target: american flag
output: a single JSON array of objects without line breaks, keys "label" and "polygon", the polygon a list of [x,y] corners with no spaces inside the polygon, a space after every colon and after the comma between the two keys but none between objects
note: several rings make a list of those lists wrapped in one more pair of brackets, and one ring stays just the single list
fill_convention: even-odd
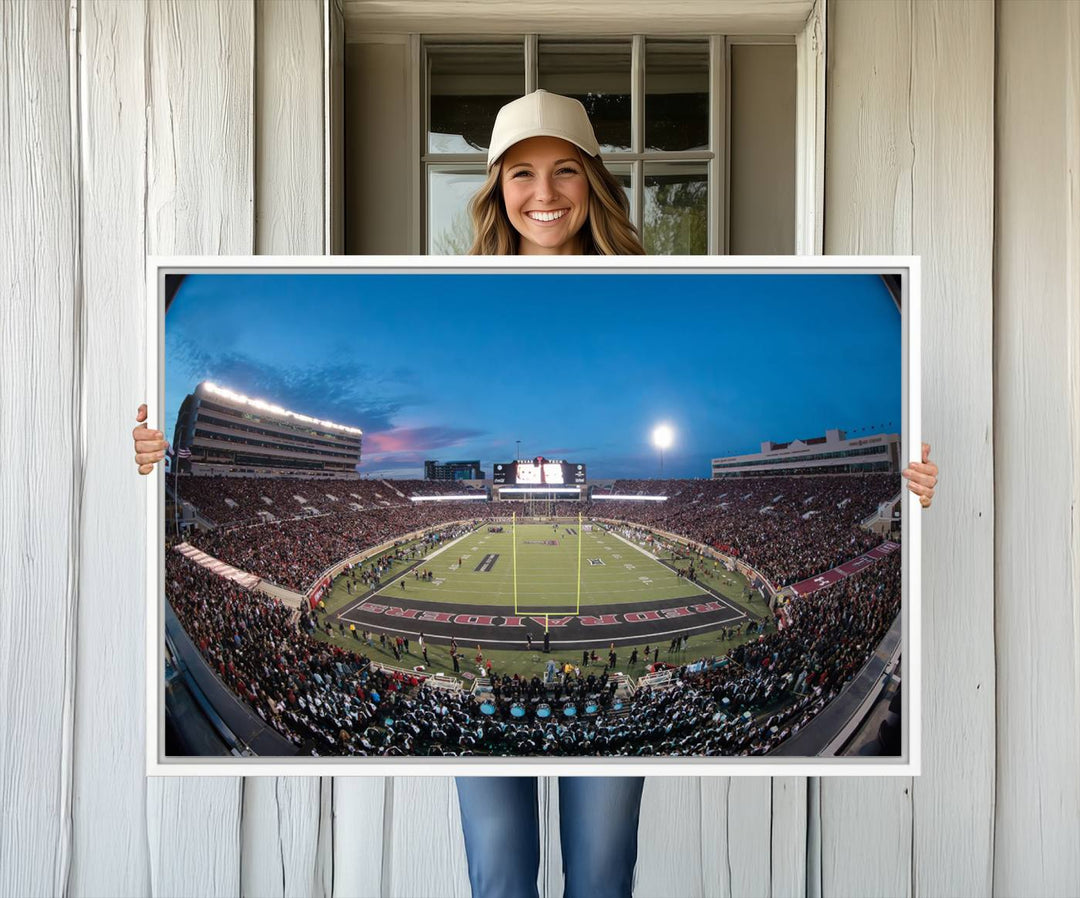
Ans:
[{"label": "american flag", "polygon": [[177,450],[177,455],[181,458],[189,458],[192,454],[191,449],[181,448]]}]

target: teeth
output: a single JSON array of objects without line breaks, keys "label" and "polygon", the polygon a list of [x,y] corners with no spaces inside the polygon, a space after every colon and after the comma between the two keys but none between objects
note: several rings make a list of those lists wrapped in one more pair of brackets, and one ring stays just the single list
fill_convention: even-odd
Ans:
[{"label": "teeth", "polygon": [[527,213],[529,217],[535,220],[545,222],[557,220],[563,216],[566,212],[566,210],[558,210],[560,211],[544,212],[535,211]]}]

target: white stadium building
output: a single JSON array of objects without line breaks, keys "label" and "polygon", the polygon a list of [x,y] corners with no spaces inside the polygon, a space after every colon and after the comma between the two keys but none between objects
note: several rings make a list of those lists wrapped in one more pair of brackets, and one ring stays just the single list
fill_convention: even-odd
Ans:
[{"label": "white stadium building", "polygon": [[183,402],[178,414],[173,443],[184,470],[196,475],[272,476],[326,477],[335,479],[360,477],[357,470],[361,456],[362,430],[286,410],[274,404],[247,397],[209,382],[202,382]]},{"label": "white stadium building", "polygon": [[801,474],[832,474],[878,472],[899,473],[900,434],[879,433],[848,439],[845,431],[830,429],[821,437],[799,439],[786,443],[763,442],[759,453],[716,458],[712,459],[712,479]]}]

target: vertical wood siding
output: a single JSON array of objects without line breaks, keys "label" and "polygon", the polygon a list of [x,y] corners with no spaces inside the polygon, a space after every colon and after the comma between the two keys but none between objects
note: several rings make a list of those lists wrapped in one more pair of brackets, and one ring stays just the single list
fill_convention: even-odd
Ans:
[{"label": "vertical wood siding", "polygon": [[73,851],[69,893],[136,898],[150,893],[151,880],[147,838],[147,785],[145,777],[145,618],[139,597],[145,590],[145,482],[134,473],[130,432],[138,404],[149,399],[141,383],[145,362],[145,297],[142,285],[144,266],[147,117],[146,51],[147,9],[143,4],[96,0],[79,5],[81,254],[85,331],[83,366],[86,471],[81,532],[74,766]]},{"label": "vertical wood siding", "polygon": [[3,48],[0,70],[4,108],[0,120],[0,176],[4,185],[0,213],[0,536],[0,591],[5,617],[0,627],[0,713],[4,734],[0,744],[0,891],[7,895],[52,895],[64,887],[70,853],[71,730],[73,725],[79,506],[83,460],[79,358],[82,299],[78,281],[77,186],[73,165],[76,125],[71,116],[68,6],[63,2],[4,5],[0,21]]},{"label": "vertical wood siding", "polygon": [[[912,254],[912,166],[915,149],[911,139],[911,4],[891,3],[876,11],[858,2],[828,3],[825,217],[825,254]],[[820,782],[820,870],[822,895],[854,898],[911,894],[911,779],[842,780],[825,778]],[[945,503],[939,499],[935,515]],[[924,294],[925,305],[933,300]]]},{"label": "vertical wood siding", "polygon": [[[323,39],[323,12],[321,0],[263,0],[254,6],[254,252],[261,254],[299,255],[324,252],[324,164]],[[291,778],[251,777],[244,781],[242,831],[241,894],[255,898],[294,896],[321,898],[329,894],[332,857],[328,850],[321,853],[319,836],[323,812],[322,802],[332,800],[330,779],[325,791],[318,777]]]},{"label": "vertical wood siding", "polygon": [[[45,0],[5,3],[0,20],[2,63],[0,255],[0,587],[6,616],[0,635],[0,895],[466,896],[469,888],[453,779],[148,779],[144,777],[142,561],[145,526],[127,433],[136,405],[156,397],[143,395],[143,253],[320,253],[327,250],[327,107],[325,50],[341,37],[337,2]],[[644,792],[636,892],[639,896],[1071,894],[1080,878],[1078,854],[1080,634],[1080,5],[1064,3],[836,2],[829,3],[825,251],[922,255],[924,427],[944,472],[939,497],[924,521],[923,776],[917,779],[649,779]],[[543,780],[543,893],[561,894],[557,781]]]},{"label": "vertical wood siding", "polygon": [[944,473],[941,498],[923,520],[922,776],[912,782],[912,889],[916,895],[965,896],[992,892],[992,850],[995,789],[995,639],[993,394],[994,86],[995,15],[992,3],[913,3],[911,135],[914,148],[912,200],[912,252],[922,256],[922,379],[923,433]]},{"label": "vertical wood siding", "polygon": [[[390,804],[384,832],[382,876],[382,894],[398,896],[421,895],[427,893],[464,898],[470,895],[456,787],[453,778],[402,777],[385,778]],[[343,894],[351,894],[354,883],[342,882]],[[352,850],[363,850],[359,843],[352,846]]]},{"label": "vertical wood siding", "polygon": [[915,780],[821,780],[821,893],[828,895],[970,895],[991,893],[994,757],[993,456],[991,440],[993,408],[992,325],[994,5],[954,2],[873,4],[844,1],[830,4],[825,252],[830,253],[910,253],[922,256],[923,433],[944,473],[939,497],[923,522],[923,775]]},{"label": "vertical wood siding", "polygon": [[[384,823],[393,809],[387,794],[393,778],[375,777],[341,778],[334,780],[333,895],[360,898],[377,898],[390,893],[384,889],[384,867],[390,844]],[[433,827],[449,828],[451,822],[441,819],[433,822]]]},{"label": "vertical wood siding", "polygon": [[[148,4],[149,110],[146,248],[149,254],[250,254],[254,248],[253,207],[253,95],[254,3],[193,3],[171,0]],[[241,859],[244,782],[239,778],[152,778],[147,780],[147,810],[153,894],[165,896],[234,896],[241,893]],[[151,408],[152,421],[160,421],[162,410]],[[129,376],[137,384],[140,373],[131,369]]]},{"label": "vertical wood siding", "polygon": [[1080,540],[1077,520],[1080,461],[1076,439],[1078,411],[1076,388],[1080,353],[1076,340],[1080,303],[1076,274],[1080,256],[1076,224],[1080,215],[1077,90],[1080,55],[1080,16],[1070,3],[1005,3],[999,4],[998,151],[995,352],[996,402],[995,452],[997,457],[996,502],[998,777],[994,855],[995,891],[1001,894],[1076,895],[1080,878],[1077,825],[1080,815],[1080,685],[1080,612],[1077,586]]}]

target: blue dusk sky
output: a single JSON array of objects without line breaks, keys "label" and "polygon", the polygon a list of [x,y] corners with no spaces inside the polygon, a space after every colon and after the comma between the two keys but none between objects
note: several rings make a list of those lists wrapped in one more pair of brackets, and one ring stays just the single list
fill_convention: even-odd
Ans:
[{"label": "blue dusk sky", "polygon": [[166,435],[171,441],[180,404],[202,379],[307,415],[363,429],[362,475],[422,478],[424,460],[479,460],[490,478],[493,463],[512,461],[519,440],[522,457],[542,456],[586,464],[590,479],[657,477],[661,460],[649,437],[656,424],[669,423],[676,437],[663,459],[664,477],[709,477],[712,457],[759,451],[761,442],[811,438],[837,427],[853,435],[901,430],[901,314],[879,277],[854,274],[706,274],[232,274],[188,276],[166,315]]}]

